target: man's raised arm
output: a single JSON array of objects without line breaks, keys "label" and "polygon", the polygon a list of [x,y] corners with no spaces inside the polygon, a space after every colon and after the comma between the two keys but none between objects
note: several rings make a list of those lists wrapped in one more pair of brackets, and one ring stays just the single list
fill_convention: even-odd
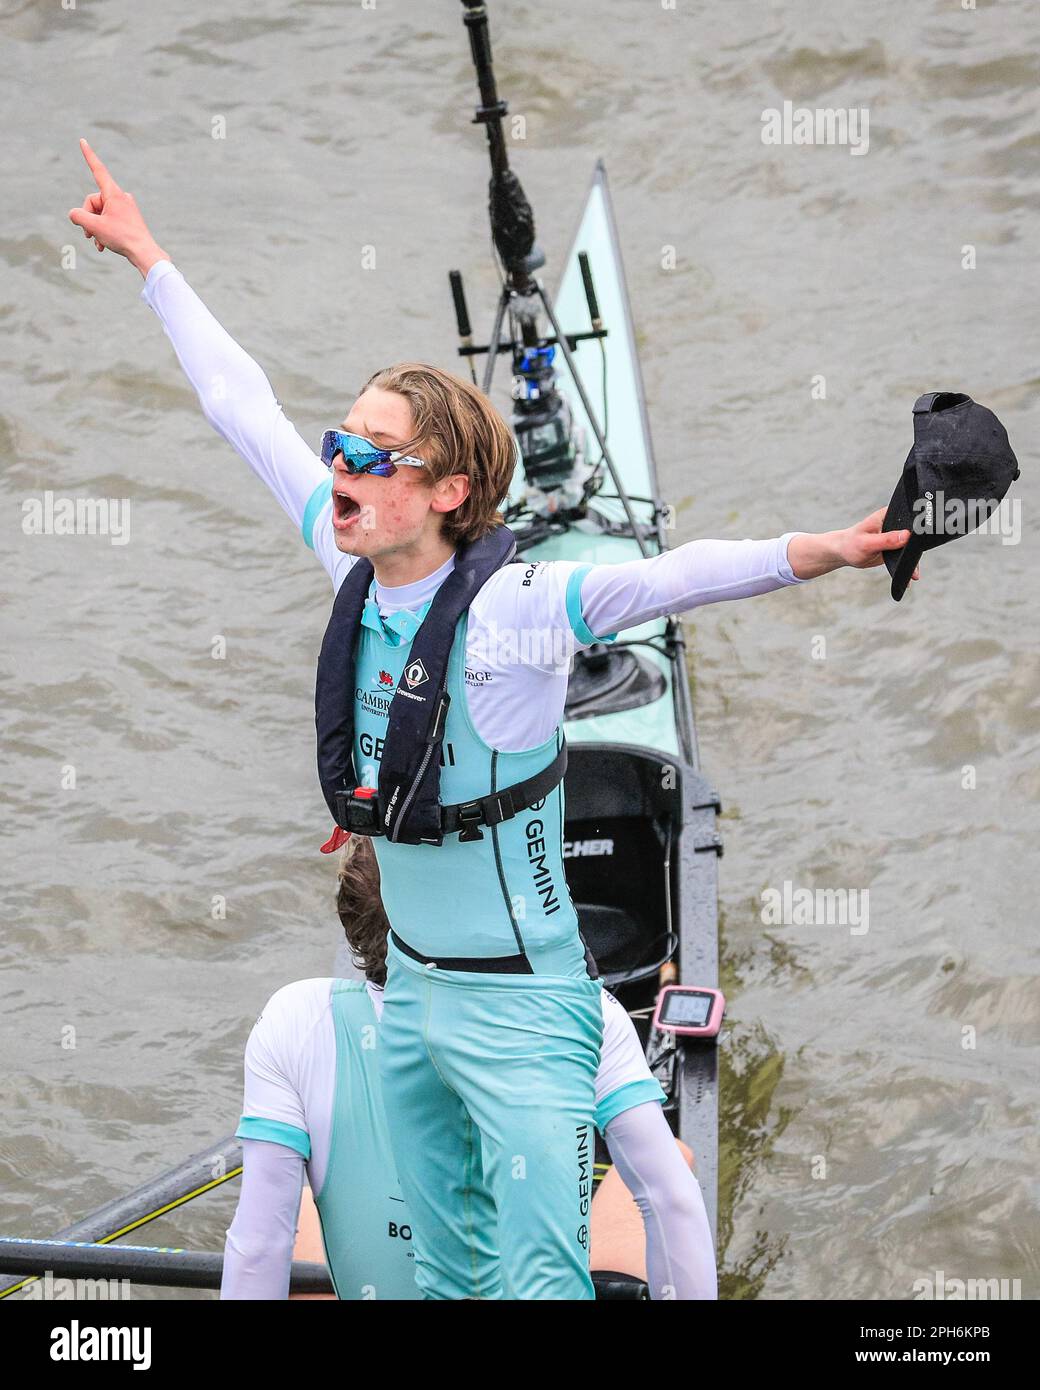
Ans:
[{"label": "man's raised arm", "polygon": [[154,239],[132,195],[122,190],[86,141],[80,146],[99,188],[68,216],[102,252],[106,247],[125,257],[146,278],[142,297],[158,315],[211,426],[232,445],[271,490],[332,575],[350,561],[336,550],[329,523],[330,473],[285,417],[263,370],[218,323]]}]

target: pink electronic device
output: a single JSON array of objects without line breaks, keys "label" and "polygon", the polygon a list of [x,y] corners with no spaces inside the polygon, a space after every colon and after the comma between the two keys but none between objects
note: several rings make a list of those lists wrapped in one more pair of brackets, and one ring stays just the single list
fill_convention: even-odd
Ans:
[{"label": "pink electronic device", "polygon": [[664,986],[658,996],[653,1017],[653,1028],[685,1037],[713,1038],[719,1033],[725,1010],[725,998],[719,989],[680,984]]}]

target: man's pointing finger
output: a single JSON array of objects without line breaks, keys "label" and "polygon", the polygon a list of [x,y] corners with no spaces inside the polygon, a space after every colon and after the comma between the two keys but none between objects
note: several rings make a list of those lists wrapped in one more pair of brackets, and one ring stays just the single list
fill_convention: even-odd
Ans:
[{"label": "man's pointing finger", "polygon": [[119,186],[104,164],[85,139],[81,139],[80,144],[83,155],[103,195],[108,196],[115,192],[119,191]]}]

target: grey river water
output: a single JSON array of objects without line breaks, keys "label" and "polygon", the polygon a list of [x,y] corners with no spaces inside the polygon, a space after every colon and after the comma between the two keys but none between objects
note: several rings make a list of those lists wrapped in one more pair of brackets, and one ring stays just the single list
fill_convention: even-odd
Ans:
[{"label": "grey river water", "polygon": [[[678,506],[677,540],[844,527],[887,501],[912,438],[910,405],[926,389],[964,390],[999,412],[1019,455],[1020,542],[978,535],[926,557],[922,582],[897,607],[883,571],[841,574],[749,602],[700,610],[688,624],[702,762],[724,799],[722,963],[730,1010],[723,1054],[721,1244],[724,1297],[913,1298],[916,1280],[1004,1277],[1037,1298],[1040,750],[1035,532],[1040,323],[1037,229],[1040,212],[1040,8],[1024,0],[962,9],[959,0],[661,6],[656,0],[495,1],[490,7],[500,87],[527,127],[512,153],[558,266],[596,156],[607,160],[627,260],[664,495]],[[90,246],[64,217],[91,186],[75,142],[88,135],[200,296],[265,368],[289,417],[315,443],[373,369],[406,356],[455,365],[447,269],[467,268],[471,310],[489,310],[495,284],[484,212],[486,165],[460,5],[450,0],[160,5],[156,0],[7,1],[0,15],[5,204],[0,233],[0,514],[5,562],[0,633],[3,710],[0,1233],[44,1235],[232,1129],[239,1110],[242,1044],[267,995],[288,980],[328,972],[337,936],[331,863],[316,852],[328,824],[313,772],[312,667],[330,602],[326,576],[247,468],[207,425],[129,265]],[[24,503],[45,493],[130,500],[130,539],[24,534]],[[761,114],[784,104],[869,110],[869,147],[764,145]],[[785,885],[869,891],[869,929],[763,923],[762,891]],[[147,1242],[218,1249],[235,1199],[230,1188],[147,1230]]]}]

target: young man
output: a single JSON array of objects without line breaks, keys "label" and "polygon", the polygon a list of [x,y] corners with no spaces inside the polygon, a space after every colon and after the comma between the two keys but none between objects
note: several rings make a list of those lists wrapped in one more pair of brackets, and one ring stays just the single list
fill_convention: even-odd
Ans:
[{"label": "young man", "polygon": [[[325,1254],[338,1296],[343,1299],[418,1299],[411,1245],[411,1218],[397,1182],[384,1115],[378,1058],[389,924],[381,904],[378,868],[370,841],[353,837],[340,870],[338,910],[354,960],[365,972],[366,981],[316,979],[299,981],[276,992],[253,1028],[246,1050],[243,1116],[237,1132],[243,1141],[243,1175],[239,1206],[227,1236],[222,1292],[223,1298],[286,1298],[305,1167],[315,1201]],[[653,1298],[715,1299],[715,1259],[701,1191],[662,1114],[663,1089],[651,1073],[631,1020],[619,1002],[603,991],[604,1044],[595,1084],[595,1118],[617,1170],[642,1212],[648,1280]],[[511,1297],[510,1278],[498,1259],[493,1209],[474,1191],[464,1234],[470,1253],[465,1278],[453,1292],[460,1298]],[[592,1202],[589,1224],[600,1268],[631,1272],[631,1254],[616,1236],[625,1219],[625,1193],[616,1180]],[[586,1177],[591,1195],[591,1154]]]},{"label": "young man", "polygon": [[[161,319],[209,420],[271,487],[330,573],[338,595],[317,671],[319,766],[325,798],[339,818],[346,799],[378,810],[376,846],[392,930],[380,1051],[385,1103],[398,1173],[413,1218],[417,1281],[428,1297],[450,1297],[468,1278],[467,1210],[476,1199],[495,1214],[502,1265],[516,1298],[590,1298],[584,1165],[589,1151],[602,1021],[599,980],[593,979],[566,886],[562,854],[561,721],[572,653],[658,616],[785,587],[845,566],[871,568],[910,538],[908,530],[880,535],[883,508],[847,530],[738,542],[697,540],[658,556],[618,565],[509,564],[497,513],[512,475],[516,450],[506,423],[473,386],[435,368],[410,363],[372,377],[339,429],[328,431],[317,458],[286,420],[262,371],[214,320],[151,236],[138,208],[83,142],[98,187],[70,217],[88,236],[126,256],[145,277],[144,297]],[[419,815],[439,832],[453,818],[440,844],[400,836]],[[365,783],[369,796],[350,797],[355,782]],[[421,726],[420,706],[438,718]]]}]

